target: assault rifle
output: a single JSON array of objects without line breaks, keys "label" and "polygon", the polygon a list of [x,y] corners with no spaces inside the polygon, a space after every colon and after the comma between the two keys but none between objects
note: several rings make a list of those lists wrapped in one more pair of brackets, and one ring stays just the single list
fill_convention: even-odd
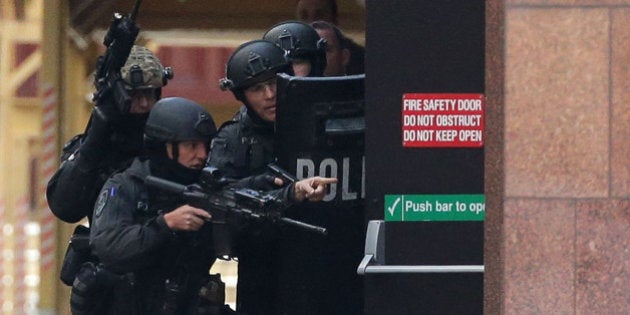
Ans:
[{"label": "assault rifle", "polygon": [[[230,227],[227,221],[231,219],[237,221],[241,218],[251,221],[269,222],[273,224],[284,224],[324,235],[328,234],[326,228],[313,225],[283,216],[283,210],[289,207],[283,201],[269,194],[248,188],[232,187],[228,184],[236,182],[222,176],[218,169],[211,167],[206,167],[202,171],[199,183],[191,185],[184,185],[150,175],[145,178],[145,183],[149,186],[165,191],[182,195],[184,200],[191,205],[211,212],[213,216],[212,222],[215,229],[220,229],[229,234]],[[230,256],[230,250],[231,240],[214,240],[220,242],[216,249],[221,256]],[[229,236],[223,235],[219,238],[229,238]]]},{"label": "assault rifle", "polygon": [[96,91],[93,96],[93,100],[97,107],[103,105],[103,99],[111,96],[120,114],[128,114],[131,103],[131,99],[124,87],[121,77],[120,70],[124,65],[129,56],[130,52],[139,33],[139,29],[135,23],[135,19],[142,1],[136,0],[132,12],[128,15],[124,16],[115,12],[109,28],[105,36],[103,43],[107,48],[105,54],[99,57],[97,61],[95,77],[94,83]]}]

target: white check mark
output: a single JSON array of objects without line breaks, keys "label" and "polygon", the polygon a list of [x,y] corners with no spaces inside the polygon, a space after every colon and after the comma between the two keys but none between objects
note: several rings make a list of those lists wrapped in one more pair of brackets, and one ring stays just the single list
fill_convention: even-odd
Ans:
[{"label": "white check mark", "polygon": [[395,201],[391,207],[388,207],[388,210],[393,217],[394,213],[394,212],[397,205],[400,201],[401,199],[399,196]]}]

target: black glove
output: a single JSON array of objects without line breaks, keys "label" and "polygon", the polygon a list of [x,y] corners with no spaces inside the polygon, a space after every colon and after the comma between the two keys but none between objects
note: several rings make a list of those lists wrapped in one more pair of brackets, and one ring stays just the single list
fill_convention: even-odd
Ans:
[{"label": "black glove", "polygon": [[267,191],[277,189],[281,187],[275,183],[275,177],[271,175],[267,174],[263,174],[261,175],[256,175],[244,178],[234,183],[232,187],[241,188],[247,188],[260,191]]},{"label": "black glove", "polygon": [[97,271],[95,264],[91,262],[86,262],[81,268],[74,281],[72,286],[70,303],[72,312],[74,314],[89,314],[93,311],[95,304],[95,297],[98,292]]},{"label": "black glove", "polygon": [[[108,302],[107,298],[110,296],[110,292],[117,284],[122,282],[124,278],[109,271],[104,269],[101,264],[91,262],[87,262],[82,265],[73,283],[71,291],[70,303],[72,314],[77,315],[88,314],[95,314],[95,312],[103,307],[103,303]],[[124,289],[120,287],[117,289]]]}]

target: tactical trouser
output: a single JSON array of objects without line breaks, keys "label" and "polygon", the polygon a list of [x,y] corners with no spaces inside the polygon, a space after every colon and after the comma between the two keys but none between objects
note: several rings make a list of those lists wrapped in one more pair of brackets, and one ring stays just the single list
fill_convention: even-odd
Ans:
[{"label": "tactical trouser", "polygon": [[63,283],[69,286],[72,286],[77,275],[83,264],[91,259],[89,244],[89,228],[79,224],[75,229],[67,247],[60,274],[60,278]]},{"label": "tactical trouser", "polygon": [[[111,301],[114,292],[116,296],[123,296],[127,297],[127,301],[134,301],[132,297],[134,283],[133,274],[123,275],[115,274],[107,270],[100,264],[90,262],[86,262],[82,266],[74,281],[71,292],[70,304],[73,315],[84,315],[107,314],[112,307],[121,307],[117,301]],[[124,305],[123,310],[134,305]],[[126,295],[123,291],[129,292]]]}]

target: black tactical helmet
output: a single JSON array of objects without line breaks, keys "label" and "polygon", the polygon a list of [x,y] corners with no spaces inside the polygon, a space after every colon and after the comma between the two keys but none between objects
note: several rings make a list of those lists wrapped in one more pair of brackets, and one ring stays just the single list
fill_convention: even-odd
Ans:
[{"label": "black tactical helmet", "polygon": [[253,40],[245,43],[239,46],[233,53],[227,63],[226,68],[226,77],[219,80],[220,86],[223,90],[232,90],[239,99],[238,92],[243,90],[257,83],[265,81],[282,72],[292,74],[291,65],[284,51],[269,41],[259,40]]},{"label": "black tactical helmet", "polygon": [[198,140],[206,142],[210,141],[212,136],[216,133],[216,128],[212,117],[204,108],[195,102],[181,97],[168,97],[157,101],[150,113],[145,128],[145,137],[149,140],[159,142],[169,142],[192,141]]},{"label": "black tactical helmet", "polygon": [[312,68],[309,76],[323,76],[324,69],[326,66],[326,41],[320,37],[315,29],[311,25],[297,21],[286,21],[275,25],[263,35],[263,39],[273,42],[286,51],[290,60],[301,59],[310,61]]}]

